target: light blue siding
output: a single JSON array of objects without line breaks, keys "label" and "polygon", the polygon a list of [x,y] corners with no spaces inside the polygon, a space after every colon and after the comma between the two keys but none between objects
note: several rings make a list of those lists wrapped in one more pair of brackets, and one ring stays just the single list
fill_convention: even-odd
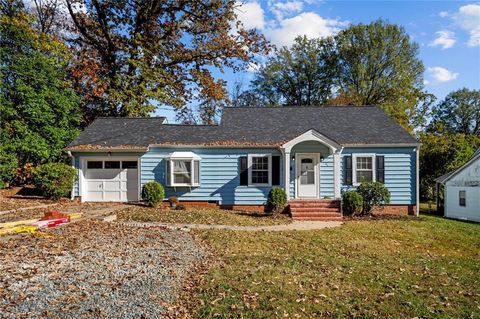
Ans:
[{"label": "light blue siding", "polygon": [[[208,148],[190,149],[175,149],[157,148],[153,147],[141,157],[141,186],[149,181],[155,180],[164,185],[166,184],[166,162],[165,157],[169,154],[175,151],[191,151],[197,154],[201,157],[200,166],[200,187],[165,187],[166,197],[174,195],[178,197],[182,200],[199,201],[217,201],[221,204],[227,205],[256,204],[265,204],[270,187],[241,186],[239,175],[239,157],[257,153],[264,154],[280,155],[279,151],[275,149],[212,149]],[[281,171],[283,172],[283,164],[281,160]],[[283,174],[279,180],[283,180]]]},{"label": "light blue siding", "polygon": [[80,165],[80,158],[78,157],[74,157],[73,162],[73,164],[77,174],[77,179],[74,184],[72,192],[73,192],[73,196],[78,197],[79,195],[79,187],[80,169],[79,171]]},{"label": "light blue siding", "polygon": [[411,147],[406,147],[404,148],[347,148],[343,150],[341,162],[341,178],[342,192],[353,187],[344,184],[344,157],[354,154],[364,153],[369,154],[383,155],[385,159],[385,183],[391,194],[391,204],[416,204],[416,156],[415,149]]}]

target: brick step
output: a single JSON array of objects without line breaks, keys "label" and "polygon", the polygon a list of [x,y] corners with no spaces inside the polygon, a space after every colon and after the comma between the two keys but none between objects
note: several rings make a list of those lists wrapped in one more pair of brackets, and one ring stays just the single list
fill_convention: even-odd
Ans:
[{"label": "brick step", "polygon": [[290,207],[340,207],[340,205],[333,204],[327,203],[310,203],[312,204],[304,203],[299,204],[295,203],[296,204],[290,204]]},{"label": "brick step", "polygon": [[320,199],[302,200],[296,199],[294,200],[290,200],[289,203],[338,203],[341,201],[337,200],[330,200]]},{"label": "brick step", "polygon": [[304,207],[300,208],[292,208],[289,210],[293,213],[302,212],[320,212],[331,213],[329,212],[336,213],[340,213],[340,209],[338,208],[332,208],[314,207]]},{"label": "brick step", "polygon": [[296,214],[292,214],[292,218],[305,217],[342,217],[342,215],[338,213],[298,213]]},{"label": "brick step", "polygon": [[291,218],[294,220],[303,221],[342,221],[343,219],[341,216],[337,217],[315,217],[310,216],[306,217],[295,217]]}]

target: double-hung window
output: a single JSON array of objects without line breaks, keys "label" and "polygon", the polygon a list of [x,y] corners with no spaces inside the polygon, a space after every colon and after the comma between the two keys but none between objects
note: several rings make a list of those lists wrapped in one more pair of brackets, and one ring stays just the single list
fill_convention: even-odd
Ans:
[{"label": "double-hung window", "polygon": [[364,154],[358,154],[353,157],[354,161],[353,166],[354,170],[353,179],[353,185],[357,185],[363,182],[368,182],[375,181],[375,156],[367,154],[363,155]]},{"label": "double-hung window", "polygon": [[200,160],[199,156],[191,152],[173,152],[167,159],[167,186],[200,186]]},{"label": "double-hung window", "polygon": [[460,190],[459,193],[459,206],[464,207],[466,207],[466,191],[464,190]]},{"label": "double-hung window", "polygon": [[272,159],[271,154],[251,154],[248,156],[249,178],[249,185],[262,186],[270,186],[272,177]]}]

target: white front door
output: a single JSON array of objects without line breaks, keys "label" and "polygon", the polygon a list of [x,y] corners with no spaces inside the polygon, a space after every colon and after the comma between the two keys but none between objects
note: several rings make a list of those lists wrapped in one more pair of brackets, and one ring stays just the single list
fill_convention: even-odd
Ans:
[{"label": "white front door", "polygon": [[296,154],[297,172],[297,196],[300,198],[318,198],[319,189],[318,166],[318,154]]}]

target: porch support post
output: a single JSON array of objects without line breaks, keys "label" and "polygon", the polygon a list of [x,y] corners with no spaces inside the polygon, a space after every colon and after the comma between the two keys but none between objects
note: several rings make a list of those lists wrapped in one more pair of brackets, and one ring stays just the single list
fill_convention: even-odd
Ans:
[{"label": "porch support post", "polygon": [[338,200],[341,196],[340,187],[340,173],[341,175],[340,168],[340,158],[341,150],[336,150],[333,155],[334,173],[334,198]]},{"label": "porch support post", "polygon": [[289,151],[285,151],[284,154],[284,188],[287,196],[287,200],[291,199],[290,198],[290,153]]}]

